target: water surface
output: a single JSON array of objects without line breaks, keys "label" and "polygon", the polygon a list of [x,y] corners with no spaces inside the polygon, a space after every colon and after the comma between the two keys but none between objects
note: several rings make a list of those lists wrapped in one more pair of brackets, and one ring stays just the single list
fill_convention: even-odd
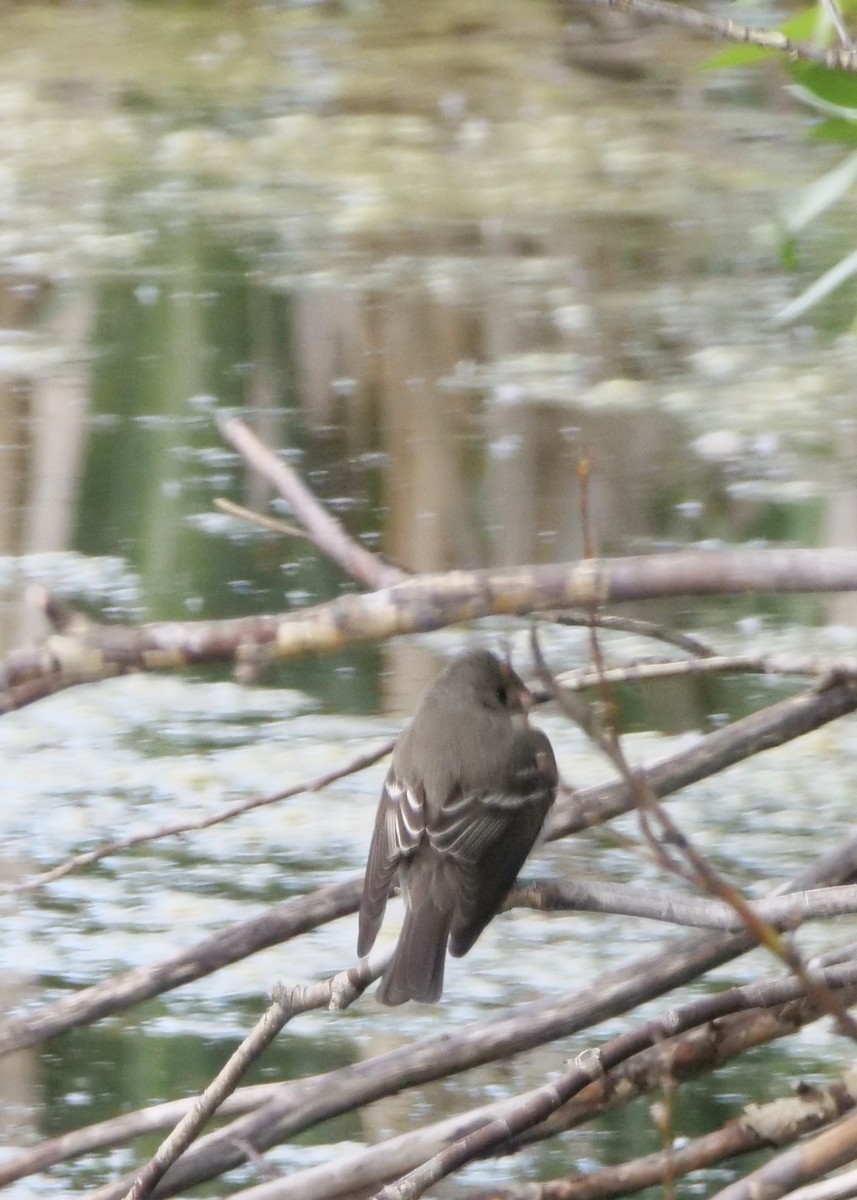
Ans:
[{"label": "water surface", "polygon": [[[781,67],[729,75],[698,70],[710,48],[661,31],[605,31],[549,3],[210,10],[142,5],[3,10],[0,22],[0,642],[5,653],[45,634],[27,589],[42,584],[112,620],[188,619],[280,610],[330,597],[351,585],[303,539],[278,539],[215,512],[216,495],[263,508],[268,493],[218,439],[214,411],[237,411],[289,459],[355,536],[413,570],[569,559],[584,546],[576,465],[585,451],[593,458],[592,531],[604,554],[699,542],[854,544],[855,354],[847,293],[834,298],[801,330],[769,324],[783,303],[852,246],[853,220],[839,215],[802,242],[796,273],[783,268],[776,217],[783,202],[836,161],[836,149],[806,140],[806,118],[783,97]],[[313,777],[393,734],[446,653],[474,630],[293,663],[246,689],[219,672],[130,678],[67,692],[1,721],[0,875],[20,879],[97,843]],[[4,1007],[29,1006],[170,954],[279,900],[361,870],[384,764],[351,779],[175,841],[152,844],[4,904]],[[10,1147],[203,1086],[259,1013],[274,982],[313,981],[352,961],[355,923],[349,918],[192,985],[0,1065],[2,1143]],[[494,923],[467,960],[452,965],[442,1008],[380,1015],[368,997],[347,1015],[309,1014],[276,1042],[254,1079],[308,1075],[536,995],[565,992],[668,936],[643,921],[514,913]],[[737,883],[762,890],[841,838],[850,825],[854,754],[845,723],[689,791],[675,814]],[[765,598],[641,607],[639,611],[700,629],[722,647],[853,649],[850,598]],[[326,1156],[314,1143],[358,1141],[540,1082],[582,1046],[576,1040],[376,1105],[363,1121],[346,1117],[271,1156],[291,1168]],[[700,681],[621,693],[633,760],[656,758],[685,737],[787,692],[787,682]],[[680,1133],[689,1135],[781,1090],[783,1077],[823,1078],[842,1055],[838,1041],[814,1030],[683,1091]],[[473,1167],[465,1179],[496,1182],[606,1163],[659,1144],[643,1103],[526,1158]],[[543,850],[533,869],[666,883],[639,855],[591,835]],[[134,1161],[121,1151],[12,1188],[15,1197],[83,1191]],[[565,778],[581,784],[610,771],[557,714],[545,715]],[[557,664],[584,661],[587,638],[569,633],[551,643]],[[723,974],[750,979],[759,957]],[[834,934],[802,934],[809,952]]]}]

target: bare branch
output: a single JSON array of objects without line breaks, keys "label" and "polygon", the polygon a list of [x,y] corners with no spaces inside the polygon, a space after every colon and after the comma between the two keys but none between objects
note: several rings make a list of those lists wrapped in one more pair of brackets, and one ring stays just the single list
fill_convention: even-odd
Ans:
[{"label": "bare branch", "polygon": [[[852,1069],[826,1087],[800,1088],[796,1095],[779,1098],[763,1105],[750,1104],[740,1116],[725,1123],[720,1129],[663,1151],[585,1174],[547,1181],[537,1185],[529,1183],[523,1188],[511,1187],[486,1193],[470,1193],[467,1200],[602,1200],[631,1194],[663,1181],[667,1171],[682,1176],[752,1151],[793,1141],[826,1124],[852,1107],[857,1097],[857,1077]],[[839,1191],[828,1195],[826,1190],[814,1200],[843,1200],[854,1192]],[[794,1200],[813,1200],[802,1192],[793,1194]],[[242,1200],[251,1200],[252,1192],[238,1193]],[[753,1014],[748,1014],[741,1020],[754,1019]],[[260,1195],[252,1200],[265,1200]]]},{"label": "bare branch", "polygon": [[853,1162],[857,1156],[857,1113],[851,1112],[829,1129],[776,1157],[757,1170],[716,1193],[712,1200],[752,1200],[761,1196],[768,1200],[774,1200],[801,1185],[843,1165]]},{"label": "bare branch", "polygon": [[345,978],[329,980],[311,987],[286,989],[279,985],[275,988],[270,1006],[220,1071],[137,1176],[124,1200],[146,1200],[167,1170],[197,1137],[228,1095],[232,1093],[240,1079],[287,1023],[298,1014],[319,1007],[337,997],[337,1008],[343,1008],[363,992],[376,976],[365,962],[343,974]]},{"label": "bare branch", "polygon": [[841,1172],[826,1180],[803,1187],[787,1194],[789,1200],[851,1200],[857,1192],[857,1168],[849,1171]]},{"label": "bare branch", "polygon": [[[785,1009],[775,1007],[740,1012],[717,1019],[716,1034],[709,1024],[634,1055],[627,1063],[612,1069],[515,1144],[525,1144],[577,1125],[608,1107],[627,1102],[658,1084],[668,1055],[670,1070],[683,1080],[702,1070],[711,1070],[745,1050],[791,1033],[818,1015],[818,1009],[806,1002],[790,1002]],[[279,1179],[270,1200],[327,1200],[398,1176],[469,1131],[499,1117],[516,1101],[512,1098],[477,1108],[327,1163],[290,1174],[287,1180]],[[194,1101],[184,1099],[156,1105],[50,1139],[0,1162],[0,1186],[94,1150],[122,1144],[140,1135],[170,1128],[188,1112]],[[267,1084],[240,1089],[225,1100],[218,1113],[224,1116],[253,1111],[273,1096],[279,1085]],[[740,1119],[727,1125],[739,1129],[740,1141],[735,1153],[764,1144]],[[797,1097],[802,1109],[809,1107],[837,1114],[817,1088],[810,1099],[805,1093]],[[830,1088],[836,1103],[857,1091],[850,1074]],[[690,1161],[685,1170],[717,1160],[724,1152],[715,1133],[711,1159],[700,1145],[700,1162]],[[561,1181],[561,1186],[584,1190],[591,1179],[597,1196],[596,1179],[611,1172],[600,1172],[586,1178]],[[265,1200],[264,1191],[255,1186],[246,1194],[249,1200]],[[768,1130],[768,1124],[758,1121],[758,1128]],[[759,1002],[764,1003],[765,991],[759,991]],[[645,1175],[641,1187],[653,1181]],[[640,1161],[643,1171],[648,1159]]]},{"label": "bare branch", "polygon": [[[678,755],[671,755],[646,767],[644,775],[646,784],[658,798],[710,776],[760,751],[771,749],[853,711],[857,705],[857,689],[849,683],[839,683],[819,691],[813,688],[771,706],[702,737],[692,746]],[[551,840],[603,822],[628,811],[633,806],[623,780],[599,788],[577,791],[571,799],[559,798],[548,819],[546,837]]]},{"label": "bare branch", "polygon": [[[500,1057],[505,1057],[584,1029],[683,984],[744,953],[754,942],[745,932],[734,935],[690,935],[656,953],[639,958],[618,970],[605,973],[576,993],[523,1005],[511,1014],[504,1013],[455,1032],[446,1031],[347,1068],[282,1086],[279,1093],[257,1111],[206,1137],[179,1160],[160,1184],[159,1195],[173,1195],[245,1161],[235,1139],[248,1139],[260,1151],[320,1121],[402,1089],[403,1078],[412,1086],[456,1073]],[[839,882],[857,875],[857,836],[805,870],[781,889],[788,893]],[[121,1196],[103,1189],[94,1200],[121,1200]],[[787,988],[800,989],[800,983],[791,977],[775,982]],[[853,964],[843,964],[842,970],[850,970]]]},{"label": "bare branch", "polygon": [[347,593],[325,603],[286,613],[228,620],[127,626],[84,624],[49,638],[39,650],[11,655],[0,666],[0,712],[9,711],[66,687],[131,671],[180,669],[201,663],[230,662],[238,666],[260,660],[282,661],[311,652],[330,653],[347,645],[429,630],[490,615],[518,615],[566,606],[614,603],[668,596],[740,594],[744,593],[857,590],[857,550],[764,550],[757,551],[692,552],[450,573],[409,578],[367,594]]},{"label": "bare branch", "polygon": [[[832,659],[800,654],[759,654],[717,655],[712,652],[711,657],[676,660],[648,660],[626,663],[616,667],[605,667],[601,675],[596,671],[562,672],[557,674],[556,679],[564,691],[578,692],[591,689],[601,683],[608,685],[661,681],[714,674],[751,674],[802,677],[824,680],[832,676],[857,678],[857,658],[847,657]],[[538,698],[549,698],[546,692]]]},{"label": "bare branch", "polygon": [[227,514],[233,516],[271,532],[292,538],[309,539],[306,531],[296,526],[276,518],[256,512],[223,497],[215,497],[214,502],[215,507]]},{"label": "bare branch", "polygon": [[713,655],[715,651],[697,638],[680,631],[675,630],[661,624],[636,618],[623,617],[612,614],[579,612],[566,610],[541,613],[539,619],[547,622],[575,627],[596,625],[600,628],[614,632],[625,632],[670,644],[692,655],[703,658]]},{"label": "bare branch", "polygon": [[328,921],[357,912],[363,880],[356,878],[275,905],[249,919],[232,925],[183,952],[149,967],[134,968],[21,1016],[12,1016],[0,1021],[0,1056],[24,1047],[35,1045],[69,1029],[98,1020],[105,1016],[202,977],[261,950],[285,941]]},{"label": "bare branch", "polygon": [[[372,1200],[417,1200],[431,1186],[474,1159],[496,1150],[524,1131],[543,1121],[591,1082],[601,1079],[606,1072],[647,1047],[656,1045],[705,1021],[712,1021],[737,1009],[758,1007],[760,992],[785,1003],[803,994],[805,983],[797,978],[785,978],[765,984],[727,990],[690,1003],[610,1040],[598,1049],[585,1049],[559,1078],[518,1097],[514,1109],[448,1146],[397,1182],[384,1188],[374,1196]],[[848,968],[831,968],[823,980],[815,980],[819,988],[832,995],[832,987],[846,978],[851,986],[857,981],[857,963]],[[749,1200],[759,1194],[751,1190],[732,1196],[726,1188],[719,1200]],[[853,1141],[848,1156],[855,1153]],[[845,970],[844,976],[835,973]]]},{"label": "bare branch", "polygon": [[367,550],[349,535],[338,520],[331,516],[288,464],[265,445],[245,423],[236,417],[218,419],[221,436],[239,452],[253,469],[267,480],[288,503],[314,543],[321,551],[343,568],[350,577],[372,589],[388,587],[407,577],[406,573]]},{"label": "bare branch", "polygon": [[140,1171],[126,1195],[125,1200],[148,1200],[154,1188],[165,1172],[197,1137],[221,1104],[234,1089],[238,1081],[295,1013],[304,1010],[297,1000],[279,985],[274,990],[272,1002],[263,1016],[200,1096],[195,1100],[191,1109],[159,1147],[153,1156]]},{"label": "bare branch", "polygon": [[[579,911],[611,913],[721,931],[737,931],[744,927],[743,919],[730,904],[715,899],[613,883],[605,884],[577,879],[565,881],[519,881],[509,895],[504,908],[524,907],[546,912]],[[758,917],[778,928],[793,930],[805,920],[836,917],[857,912],[857,885],[852,884],[773,897],[753,903]]]},{"label": "bare branch", "polygon": [[[14,1154],[5,1154],[0,1163],[0,1187],[5,1187],[17,1180],[47,1169],[52,1166],[92,1152],[124,1144],[136,1138],[171,1129],[187,1114],[194,1102],[194,1097],[159,1103],[47,1139]],[[218,1111],[221,1117],[239,1115],[252,1111],[268,1100],[279,1085],[275,1083],[253,1085],[240,1089],[224,1100]]]}]

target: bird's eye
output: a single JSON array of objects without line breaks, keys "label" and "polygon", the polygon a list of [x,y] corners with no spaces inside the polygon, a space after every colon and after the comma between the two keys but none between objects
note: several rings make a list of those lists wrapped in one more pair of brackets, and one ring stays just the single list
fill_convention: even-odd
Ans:
[{"label": "bird's eye", "polygon": [[508,700],[508,695],[506,687],[502,685],[500,685],[497,690],[497,698],[501,705],[506,705]]}]

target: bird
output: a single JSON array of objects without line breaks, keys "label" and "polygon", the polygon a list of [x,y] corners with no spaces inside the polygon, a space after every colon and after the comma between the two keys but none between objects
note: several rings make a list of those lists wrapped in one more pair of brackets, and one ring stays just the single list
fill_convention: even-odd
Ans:
[{"label": "bird", "polygon": [[359,912],[358,956],[369,954],[381,926],[393,877],[397,875],[405,903],[404,925],[375,997],[384,1005],[394,1006],[413,1000],[430,1004],[441,998],[447,949],[456,958],[466,954],[501,907],[540,832],[557,792],[558,774],[553,750],[546,735],[527,721],[532,695],[511,666],[486,649],[475,649],[456,656],[422,694],[411,721],[396,742],[376,813]]}]

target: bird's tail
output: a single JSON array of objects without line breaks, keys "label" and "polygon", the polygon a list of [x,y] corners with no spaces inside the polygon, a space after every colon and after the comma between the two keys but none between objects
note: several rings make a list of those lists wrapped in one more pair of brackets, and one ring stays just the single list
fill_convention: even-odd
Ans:
[{"label": "bird's tail", "polygon": [[443,988],[445,957],[453,912],[441,909],[426,896],[416,909],[407,908],[404,922],[393,957],[385,972],[376,995],[379,1002],[389,1006],[399,1005],[411,999],[422,1002],[434,1002],[440,998]]}]

